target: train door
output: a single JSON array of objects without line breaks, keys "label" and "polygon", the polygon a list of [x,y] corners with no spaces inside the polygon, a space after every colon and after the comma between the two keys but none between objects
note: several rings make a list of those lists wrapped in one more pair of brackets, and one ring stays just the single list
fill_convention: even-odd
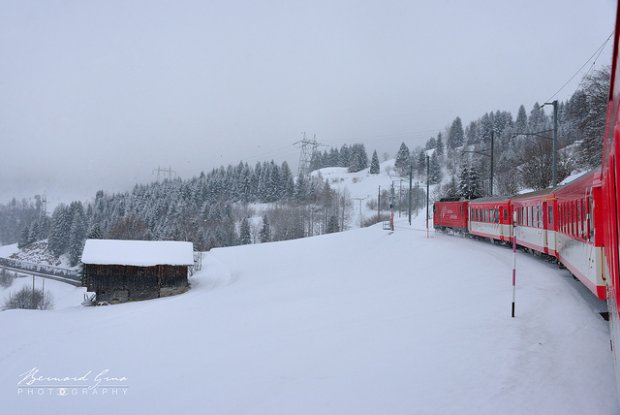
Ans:
[{"label": "train door", "polygon": [[[606,250],[607,257],[608,275],[612,277],[609,283],[613,292],[609,293],[614,304],[615,311],[620,315],[620,309],[617,303],[620,297],[620,282],[618,279],[620,268],[620,245],[619,241],[620,225],[619,221],[620,217],[620,205],[617,192],[618,186],[616,172],[616,155],[612,155],[609,159],[607,178],[603,179],[607,181],[607,189],[605,189],[607,193],[604,197],[607,198],[608,205],[605,214],[605,242],[608,246]],[[600,235],[594,232],[593,239],[600,238]],[[594,226],[597,226],[595,221]]]},{"label": "train door", "polygon": [[549,237],[548,239],[549,232],[547,232],[548,228],[548,214],[547,210],[548,202],[549,201],[543,200],[541,206],[539,207],[542,211],[540,213],[539,224],[540,230],[542,233],[541,237],[542,239],[543,252],[549,253]]}]

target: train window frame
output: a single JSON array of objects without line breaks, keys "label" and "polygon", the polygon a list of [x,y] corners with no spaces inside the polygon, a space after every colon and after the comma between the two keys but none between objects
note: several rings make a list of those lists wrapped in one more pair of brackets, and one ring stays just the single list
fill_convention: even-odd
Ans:
[{"label": "train window frame", "polygon": [[553,225],[553,207],[552,205],[548,205],[548,221],[547,221],[549,225]]},{"label": "train window frame", "polygon": [[576,200],[575,202],[576,206],[576,216],[575,214],[576,220],[576,234],[578,238],[581,238],[581,205],[580,200]]}]

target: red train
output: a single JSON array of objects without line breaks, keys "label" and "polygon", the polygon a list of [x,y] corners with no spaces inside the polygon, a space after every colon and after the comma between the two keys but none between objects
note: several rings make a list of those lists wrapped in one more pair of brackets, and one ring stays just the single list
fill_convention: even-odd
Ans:
[{"label": "red train", "polygon": [[618,238],[620,233],[620,201],[618,196],[620,175],[620,128],[620,122],[618,115],[620,104],[620,86],[617,82],[620,68],[618,55],[620,28],[620,1],[617,10],[610,88],[605,135],[603,140],[602,179],[601,191],[603,208],[600,216],[603,223],[603,242],[605,259],[604,263],[608,289],[607,293],[612,343],[617,378],[620,377],[620,357],[617,344],[620,337],[620,320],[618,302],[620,297],[618,292],[620,288],[619,275],[619,259],[620,255]]},{"label": "red train", "polygon": [[555,258],[599,298],[605,300],[607,296],[603,268],[603,223],[602,210],[594,207],[602,207],[601,170],[596,170],[588,173],[568,184],[554,188],[508,197],[499,197],[457,201],[442,201],[435,203],[433,221],[436,229],[449,229],[501,242],[511,243],[515,237],[517,245],[538,254],[544,254]]},{"label": "red train", "polygon": [[518,245],[535,253],[555,258],[599,298],[607,300],[609,314],[611,342],[620,397],[620,354],[618,350],[620,338],[620,247],[618,240],[620,233],[620,182],[620,66],[618,49],[620,45],[620,4],[619,0],[616,15],[616,25],[606,126],[603,142],[601,169],[586,174],[568,184],[551,189],[514,196],[457,201],[442,201],[435,203],[433,220],[436,229],[450,229],[506,243],[515,239]]},{"label": "red train", "polygon": [[551,189],[511,197],[478,199],[470,201],[457,201],[437,202],[434,206],[434,226],[439,229],[453,229],[498,241],[509,242],[516,238],[517,244],[533,252],[554,257],[568,269],[600,299],[607,299],[610,321],[611,340],[616,376],[620,381],[620,354],[617,349],[620,338],[620,266],[620,196],[620,87],[620,64],[619,57],[620,35],[620,0],[617,9],[610,87],[605,135],[603,139],[602,166],[600,170],[593,171],[566,185]]}]

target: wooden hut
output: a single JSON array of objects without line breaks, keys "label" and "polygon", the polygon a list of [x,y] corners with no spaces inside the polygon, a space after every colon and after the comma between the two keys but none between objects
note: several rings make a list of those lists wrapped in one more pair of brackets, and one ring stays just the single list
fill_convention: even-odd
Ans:
[{"label": "wooden hut", "polygon": [[188,267],[193,265],[193,244],[189,242],[165,241],[95,240],[90,238],[85,244],[82,257],[83,269],[83,283],[87,290],[96,294],[96,301],[114,303],[157,298],[186,292],[189,286],[188,277]]}]

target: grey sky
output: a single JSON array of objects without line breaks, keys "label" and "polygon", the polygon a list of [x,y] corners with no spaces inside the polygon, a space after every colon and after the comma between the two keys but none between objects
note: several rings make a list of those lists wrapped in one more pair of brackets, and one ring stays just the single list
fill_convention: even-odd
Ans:
[{"label": "grey sky", "polygon": [[[114,191],[130,189],[135,182],[149,182],[157,165],[170,166],[185,178],[223,164],[272,159],[297,165],[298,151],[292,144],[306,131],[328,145],[363,142],[369,151],[396,153],[401,140],[415,147],[459,116],[466,123],[490,110],[505,109],[515,113],[520,104],[530,106],[551,96],[603,42],[613,29],[615,4],[612,0],[452,1],[112,1],[49,1],[5,0],[0,3],[0,201],[45,192],[52,199],[91,196],[98,188]],[[580,75],[557,98],[568,99],[580,79]],[[599,61],[604,65],[610,62],[611,41]]]}]

